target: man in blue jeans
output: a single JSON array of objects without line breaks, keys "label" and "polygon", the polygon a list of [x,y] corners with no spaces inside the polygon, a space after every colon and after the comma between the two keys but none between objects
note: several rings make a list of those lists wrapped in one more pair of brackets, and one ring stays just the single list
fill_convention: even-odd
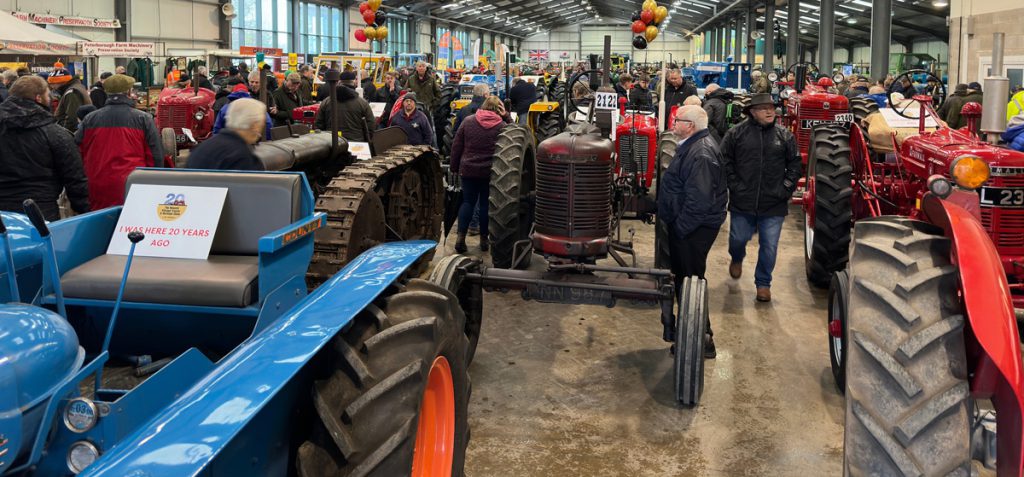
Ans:
[{"label": "man in blue jeans", "polygon": [[774,102],[769,94],[756,94],[746,109],[748,119],[730,129],[722,140],[721,150],[729,191],[730,232],[729,236],[730,276],[735,279],[740,278],[747,245],[754,233],[758,233],[759,251],[754,276],[756,288],[756,301],[771,302],[770,288],[783,221],[788,212],[788,205],[802,172],[801,159],[792,133],[775,123],[776,115]]}]

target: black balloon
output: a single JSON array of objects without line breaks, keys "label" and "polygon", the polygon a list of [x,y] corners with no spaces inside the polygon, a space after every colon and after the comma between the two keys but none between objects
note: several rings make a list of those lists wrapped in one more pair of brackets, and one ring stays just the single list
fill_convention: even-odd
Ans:
[{"label": "black balloon", "polygon": [[635,22],[641,19],[641,12],[639,11],[635,11],[637,12],[634,12],[631,18],[631,21]]},{"label": "black balloon", "polygon": [[632,42],[633,47],[637,49],[646,49],[648,43],[646,39],[642,36],[635,36]]},{"label": "black balloon", "polygon": [[384,11],[378,10],[375,14],[374,22],[376,26],[380,26],[384,25],[387,19],[387,15]]}]

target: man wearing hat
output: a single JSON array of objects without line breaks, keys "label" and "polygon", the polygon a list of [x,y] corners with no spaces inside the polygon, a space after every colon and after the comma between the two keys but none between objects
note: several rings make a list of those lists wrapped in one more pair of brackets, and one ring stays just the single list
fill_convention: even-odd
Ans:
[{"label": "man wearing hat", "polygon": [[402,108],[391,120],[391,125],[400,127],[406,134],[410,145],[434,145],[435,136],[429,120],[423,112],[417,109],[417,99],[415,93],[409,92],[402,97]]},{"label": "man wearing hat", "polygon": [[135,108],[129,93],[134,85],[136,79],[125,75],[116,74],[104,80],[104,89],[108,97],[104,106],[86,117],[75,135],[75,140],[79,147],[89,184],[90,204],[94,210],[123,204],[126,177],[137,167],[164,167],[164,155],[159,134],[152,116]]},{"label": "man wearing hat", "polygon": [[78,128],[77,109],[84,104],[92,104],[89,92],[76,77],[72,76],[62,63],[57,62],[53,71],[47,76],[47,81],[54,93],[58,98],[58,103],[54,115],[58,124],[72,133]]},{"label": "man wearing hat", "polygon": [[90,88],[89,95],[92,103],[97,109],[103,107],[107,99],[107,95],[103,86],[104,81],[112,76],[112,73],[108,72],[104,72],[100,76],[99,80]]},{"label": "man wearing hat", "polygon": [[272,95],[274,102],[277,107],[276,113],[272,115],[275,126],[282,126],[290,123],[292,119],[292,111],[296,108],[304,106],[306,103],[300,95],[301,77],[298,73],[292,72],[287,77],[282,87],[275,90]]},{"label": "man wearing hat", "polygon": [[968,84],[961,83],[956,85],[954,91],[939,108],[937,111],[938,116],[951,127],[959,121],[961,109],[965,103],[964,99],[968,93]]},{"label": "man wearing hat", "polygon": [[368,102],[356,93],[356,76],[354,72],[347,71],[340,74],[341,82],[336,89],[336,104],[331,104],[331,98],[327,94],[322,101],[314,122],[314,128],[324,131],[331,131],[331,113],[336,115],[339,130],[347,141],[369,142],[374,128],[374,115]]},{"label": "man wearing hat", "polygon": [[729,236],[730,276],[735,279],[740,278],[747,244],[756,231],[759,238],[759,252],[754,275],[757,301],[766,302],[771,300],[770,288],[783,221],[788,212],[788,205],[802,172],[801,159],[792,133],[776,123],[775,105],[770,94],[755,94],[745,109],[748,118],[728,131],[722,141],[721,150],[729,191],[730,232]]},{"label": "man wearing hat", "polygon": [[[226,127],[228,113],[231,103],[239,99],[248,98],[254,99],[250,93],[248,87],[243,83],[238,83],[233,86],[232,92],[227,97],[227,103],[223,104],[217,113],[212,130],[213,134],[219,133],[222,129]],[[271,117],[268,111],[266,117],[265,138],[270,140],[270,131],[273,126]]]}]

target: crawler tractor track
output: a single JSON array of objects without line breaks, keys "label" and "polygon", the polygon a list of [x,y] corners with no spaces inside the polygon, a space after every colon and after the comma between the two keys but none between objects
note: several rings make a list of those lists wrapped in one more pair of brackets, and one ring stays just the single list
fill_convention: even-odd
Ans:
[{"label": "crawler tractor track", "polygon": [[[314,251],[307,275],[307,284],[311,289],[320,285],[362,252],[384,241],[425,239],[439,240],[443,208],[443,188],[439,157],[429,146],[396,146],[383,154],[347,167],[331,181],[317,200],[316,211],[327,213],[327,225],[316,232]],[[434,257],[432,252],[424,255],[410,271],[414,277]]]}]

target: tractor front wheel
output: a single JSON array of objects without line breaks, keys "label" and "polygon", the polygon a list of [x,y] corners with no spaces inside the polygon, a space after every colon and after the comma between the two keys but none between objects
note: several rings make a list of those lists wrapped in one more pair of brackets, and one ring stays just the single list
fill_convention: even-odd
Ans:
[{"label": "tractor front wheel", "polygon": [[465,316],[464,329],[468,340],[466,356],[466,362],[467,368],[473,360],[481,332],[483,308],[482,290],[480,284],[464,279],[467,272],[479,272],[479,262],[462,255],[456,254],[447,256],[439,261],[433,269],[428,280],[446,289],[456,296]]},{"label": "tractor front wheel", "polygon": [[297,453],[297,471],[300,476],[409,476],[462,475],[468,438],[467,411],[470,385],[465,361],[466,337],[459,326],[465,319],[456,298],[446,290],[430,282],[413,279],[401,291],[370,305],[357,315],[346,331],[339,334],[324,352],[324,378],[313,382],[312,400],[318,419],[313,424],[310,436],[300,446]]},{"label": "tractor front wheel", "polygon": [[804,230],[805,236],[805,272],[808,279],[813,285],[823,288],[829,287],[832,272],[843,269],[847,263],[852,219],[852,171],[848,130],[841,126],[825,126],[814,129],[808,175],[813,178],[813,214],[814,224],[810,224],[810,214],[805,214]]},{"label": "tractor front wheel", "polygon": [[696,406],[699,402],[702,394],[704,381],[704,349],[707,336],[708,305],[707,284],[706,280],[693,276],[684,278],[678,294],[676,320],[674,364],[674,388],[676,400],[686,406]]},{"label": "tractor front wheel", "polygon": [[846,269],[833,274],[828,296],[828,313],[827,328],[829,339],[829,347],[831,368],[839,393],[845,393],[846,363],[846,348],[848,315],[849,287],[849,277]]},{"label": "tractor front wheel", "polygon": [[959,275],[956,267],[950,263],[950,240],[943,236],[942,230],[928,223],[891,216],[857,222],[852,256],[849,269],[850,289],[848,315],[844,475],[916,476],[921,475],[971,475],[970,435],[971,423],[967,363],[964,334],[965,314],[959,298]]},{"label": "tractor front wheel", "polygon": [[164,156],[170,158],[173,167],[178,167],[177,162],[177,148],[176,135],[173,128],[163,128],[161,131],[161,144],[164,150]]}]

